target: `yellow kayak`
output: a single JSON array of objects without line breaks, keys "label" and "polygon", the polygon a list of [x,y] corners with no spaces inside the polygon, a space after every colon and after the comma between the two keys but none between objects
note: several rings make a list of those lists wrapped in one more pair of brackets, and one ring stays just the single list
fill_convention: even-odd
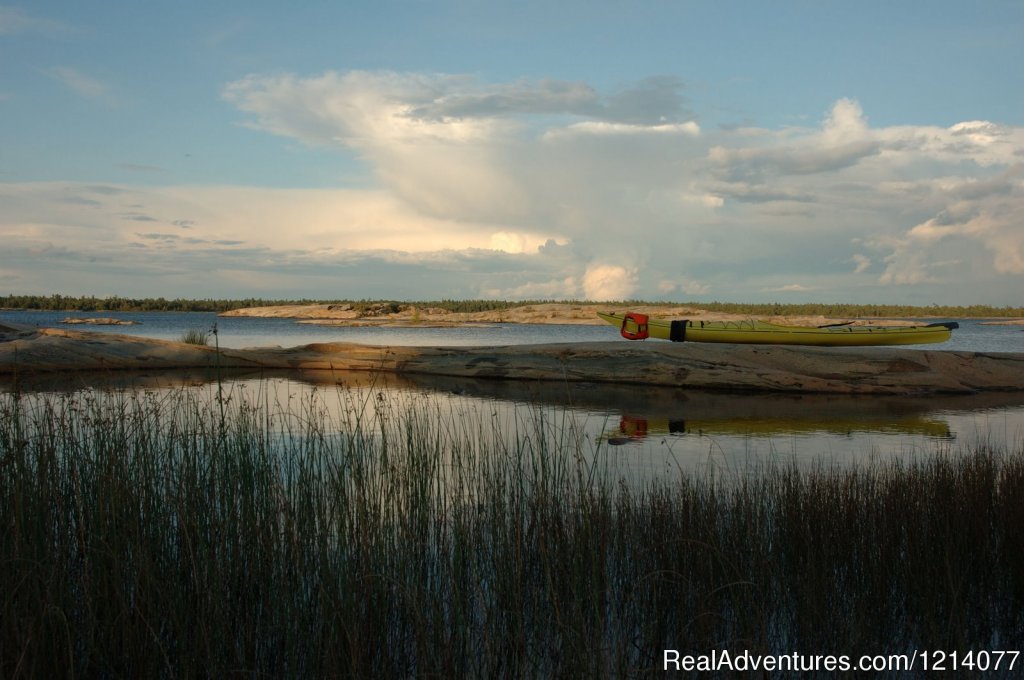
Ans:
[{"label": "yellow kayak", "polygon": [[732,321],[704,321],[651,319],[647,315],[631,312],[597,312],[603,320],[619,328],[623,337],[633,340],[652,338],[677,341],[759,344],[811,345],[822,346],[871,346],[927,344],[945,342],[951,337],[952,330],[960,326],[955,322],[944,322],[918,326],[857,326],[841,324],[818,327],[786,326],[754,320]]}]

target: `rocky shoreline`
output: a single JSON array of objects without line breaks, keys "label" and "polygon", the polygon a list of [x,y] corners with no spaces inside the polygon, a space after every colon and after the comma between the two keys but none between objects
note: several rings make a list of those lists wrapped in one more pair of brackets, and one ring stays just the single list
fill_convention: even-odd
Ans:
[{"label": "rocky shoreline", "polygon": [[[416,326],[425,327],[433,325],[454,326],[466,324],[500,323],[598,325],[604,323],[596,314],[600,311],[632,311],[647,314],[654,318],[684,319],[710,321],[731,321],[749,319],[749,315],[714,312],[690,306],[541,303],[503,309],[474,312],[455,312],[442,308],[403,303],[378,303],[358,304],[339,304],[286,305],[243,308],[220,313],[224,317],[290,318],[300,323],[347,326]],[[902,325],[911,325],[916,322],[898,319],[894,320],[833,318],[817,315],[813,316],[772,316],[758,317],[773,324],[816,326],[834,323]]]},{"label": "rocky shoreline", "polygon": [[889,348],[835,348],[647,342],[607,342],[486,347],[381,347],[342,343],[319,343],[289,348],[222,349],[140,337],[66,329],[16,327],[0,324],[0,375],[28,375],[52,372],[200,369],[285,369],[309,371],[373,371],[405,375],[428,375],[500,380],[579,382],[673,386],[705,390],[757,392],[913,395],[1024,391],[1024,354],[959,352]]}]

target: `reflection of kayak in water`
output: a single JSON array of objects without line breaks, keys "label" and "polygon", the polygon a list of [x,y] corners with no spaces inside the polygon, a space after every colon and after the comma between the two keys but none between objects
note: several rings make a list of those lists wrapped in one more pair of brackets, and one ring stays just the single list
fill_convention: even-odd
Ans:
[{"label": "reflection of kayak in water", "polygon": [[948,422],[917,417],[871,421],[862,419],[834,420],[767,420],[743,418],[714,420],[702,420],[662,418],[648,418],[624,415],[620,420],[618,429],[606,431],[603,437],[609,444],[618,445],[645,439],[649,436],[682,435],[752,435],[756,436],[797,435],[818,433],[849,434],[856,432],[901,433],[922,435],[939,438],[948,438],[952,436]]},{"label": "reflection of kayak in water", "polygon": [[657,419],[652,420],[637,417],[623,416],[620,421],[618,430],[610,430],[604,433],[605,440],[612,445],[619,445],[643,441],[648,435],[685,434],[686,424],[685,420]]}]

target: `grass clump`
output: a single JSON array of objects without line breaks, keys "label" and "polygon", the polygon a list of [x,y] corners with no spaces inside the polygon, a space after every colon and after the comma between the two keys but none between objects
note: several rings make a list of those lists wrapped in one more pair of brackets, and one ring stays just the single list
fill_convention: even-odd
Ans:
[{"label": "grass clump", "polygon": [[209,331],[202,329],[192,328],[183,332],[179,338],[179,342],[192,345],[205,346],[209,344]]},{"label": "grass clump", "polygon": [[218,401],[184,391],[33,397],[0,394],[0,677],[70,675],[136,677],[224,675],[395,677],[432,675],[448,677],[629,676],[659,670],[663,648],[697,654],[720,648],[783,653],[798,649],[843,653],[991,647],[1024,634],[1024,452],[975,451],[841,472],[776,467],[728,480],[684,476],[630,488],[587,461],[581,436],[547,413],[499,428],[487,411],[446,414],[426,404],[398,407],[382,395],[330,417],[319,397],[284,406],[232,394]]}]

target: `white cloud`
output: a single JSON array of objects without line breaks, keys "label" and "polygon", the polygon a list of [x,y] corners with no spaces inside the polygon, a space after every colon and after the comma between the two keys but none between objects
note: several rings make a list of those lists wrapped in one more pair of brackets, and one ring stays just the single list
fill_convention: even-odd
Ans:
[{"label": "white cloud", "polygon": [[572,133],[602,135],[620,135],[651,134],[659,135],[668,134],[682,134],[692,136],[698,136],[701,131],[699,125],[693,121],[688,121],[684,123],[645,125],[599,121],[588,121],[572,124],[563,129],[550,130],[547,134],[549,138],[561,135]]},{"label": "white cloud", "polygon": [[410,74],[355,72],[342,74],[331,72],[312,78],[299,78],[290,75],[252,76],[227,85],[224,97],[255,117],[250,126],[313,145],[353,150],[371,164],[380,181],[419,211],[438,217],[503,222],[520,214],[529,201],[523,189],[506,170],[499,156],[505,136],[516,126],[493,118],[424,117],[416,112],[437,100],[444,93],[462,86],[463,78],[451,76],[425,76]]},{"label": "white cloud", "polygon": [[885,258],[887,266],[879,280],[883,284],[915,284],[958,276],[954,266],[964,265],[964,258],[969,258],[968,263],[960,269],[989,268],[1001,274],[1024,276],[1024,230],[1020,221],[1024,204],[1024,166],[1017,165],[998,175],[981,180],[974,178],[943,178],[935,183],[934,211],[927,219],[874,245],[877,249],[890,252]]},{"label": "white cloud", "polygon": [[666,279],[657,283],[657,291],[663,295],[668,295],[682,293],[686,295],[695,296],[704,295],[710,292],[712,285],[693,280],[687,280],[680,282]]},{"label": "white cloud", "polygon": [[[578,137],[611,137],[629,144],[638,136],[695,137],[700,129],[681,105],[677,81],[652,79],[618,94],[605,95],[582,83],[551,81],[486,84],[465,76],[353,71],[344,73],[331,72],[304,78],[292,75],[253,75],[225,86],[223,97],[254,117],[247,125],[309,144],[356,153],[371,166],[378,181],[417,210],[437,217],[490,222],[504,227],[531,228],[539,220],[552,227],[553,212],[562,212],[556,201],[572,200],[573,185],[588,180],[579,174],[577,150],[573,143],[550,148],[551,130],[575,130]],[[602,173],[610,168],[606,159],[595,162],[594,171]]]},{"label": "white cloud", "polygon": [[686,281],[681,285],[680,290],[687,295],[703,295],[707,294],[711,291],[712,287],[710,284],[706,284],[695,281]]},{"label": "white cloud", "polygon": [[[491,225],[436,218],[419,214],[384,191],[293,189],[269,189],[258,187],[97,187],[67,183],[40,183],[36,184],[8,184],[0,194],[9,206],[0,217],[5,234],[59,240],[80,231],[106,233],[110,239],[132,241],[141,228],[148,232],[163,231],[206,241],[240,241],[255,247],[325,252],[391,250],[414,253],[470,249],[500,250],[512,253],[534,252],[547,241],[560,242],[558,235],[529,232],[494,232]],[[32,222],[43,212],[50,216],[45,222]],[[22,225],[16,233],[14,224]]]},{"label": "white cloud", "polygon": [[[443,220],[416,213],[383,191],[279,190],[250,187],[140,187],[62,183],[0,184],[0,236],[6,245],[0,255],[0,269],[27,261],[35,263],[29,274],[18,279],[25,287],[44,291],[77,270],[105,271],[112,277],[139,277],[132,290],[151,285],[151,295],[166,295],[168,282],[198,288],[194,294],[210,295],[210,285],[238,290],[243,281],[254,284],[240,293],[277,297],[304,285],[296,295],[324,295],[346,282],[353,297],[388,295],[414,298],[479,296],[479,290],[508,282],[503,288],[518,295],[575,296],[579,289],[565,273],[564,240],[528,232],[492,232],[492,225]],[[523,283],[511,284],[516,279],[560,281],[559,286],[534,286],[533,294]]]},{"label": "white cloud", "polygon": [[815,287],[794,283],[776,287],[771,287],[763,289],[767,292],[805,292],[815,290]]},{"label": "white cloud", "polygon": [[56,184],[0,184],[0,235],[9,246],[0,266],[15,267],[14,253],[39,253],[37,262],[83,263],[111,252],[185,277],[223,257],[232,270],[273,273],[295,282],[346,280],[351,274],[361,296],[381,295],[373,286],[403,287],[425,298],[492,293],[507,297],[676,298],[714,293],[720,299],[757,299],[792,290],[838,301],[852,295],[875,300],[901,295],[966,302],[1016,303],[1024,274],[1024,128],[978,119],[945,127],[912,125],[872,127],[871,118],[852,97],[834,101],[818,123],[786,128],[703,129],[682,101],[680,82],[656,78],[610,93],[586,83],[553,80],[488,83],[463,75],[352,71],[313,75],[253,75],[225,86],[224,97],[241,111],[244,125],[308,145],[359,157],[367,169],[363,190]]},{"label": "white cloud", "polygon": [[865,272],[872,264],[872,259],[860,253],[854,253],[851,257],[852,262],[854,262],[856,266],[854,270],[855,275]]},{"label": "white cloud", "polygon": [[52,34],[65,32],[71,29],[67,26],[59,22],[29,14],[19,8],[6,6],[0,6],[0,35],[13,35],[25,33],[37,33]]},{"label": "white cloud", "polygon": [[55,67],[46,71],[47,75],[58,81],[79,95],[88,99],[110,103],[116,103],[116,99],[113,94],[112,89],[109,85],[74,68],[68,67]]},{"label": "white cloud", "polygon": [[579,296],[579,286],[577,281],[573,276],[561,279],[554,279],[543,281],[529,282],[505,288],[495,287],[486,287],[479,289],[479,297],[486,299],[520,300],[557,299],[570,299]]},{"label": "white cloud", "polygon": [[821,136],[823,141],[828,145],[839,145],[864,139],[869,134],[867,122],[859,102],[846,98],[842,98],[835,103],[828,117],[824,122]]},{"label": "white cloud", "polygon": [[762,179],[770,175],[808,175],[842,170],[880,152],[881,142],[870,134],[860,105],[856,101],[841,98],[834,106],[820,129],[806,131],[791,129],[772,135],[758,135],[752,145],[749,134],[734,137],[732,141],[741,143],[739,147],[717,146],[710,148],[708,156],[720,178],[726,181],[747,181],[753,178]]},{"label": "white cloud", "polygon": [[886,285],[910,285],[935,282],[938,280],[932,271],[951,263],[935,263],[930,261],[926,251],[914,249],[911,244],[906,244],[893,250],[891,254],[885,257],[886,270],[879,278],[879,283]]},{"label": "white cloud", "polygon": [[872,135],[882,143],[882,155],[890,166],[921,170],[919,163],[923,160],[943,166],[959,163],[971,163],[985,168],[995,166],[1021,164],[1021,128],[995,124],[988,121],[970,121],[955,124],[947,128],[931,126],[896,126],[872,131]]},{"label": "white cloud", "polygon": [[1006,128],[985,120],[969,121],[961,122],[949,127],[949,132],[955,136],[966,136],[973,142],[977,144],[991,144],[998,140],[998,138],[1006,136],[1008,132]]},{"label": "white cloud", "polygon": [[564,241],[560,243],[546,235],[531,233],[501,231],[491,234],[489,246],[491,249],[508,253],[531,253],[536,252],[547,243],[552,242],[564,246]]},{"label": "white cloud", "polygon": [[636,290],[636,272],[617,265],[601,264],[595,264],[588,267],[582,279],[582,290],[586,299],[598,301],[624,300],[630,298]]}]

